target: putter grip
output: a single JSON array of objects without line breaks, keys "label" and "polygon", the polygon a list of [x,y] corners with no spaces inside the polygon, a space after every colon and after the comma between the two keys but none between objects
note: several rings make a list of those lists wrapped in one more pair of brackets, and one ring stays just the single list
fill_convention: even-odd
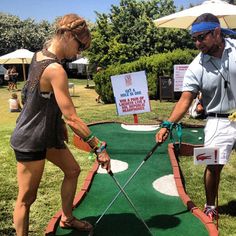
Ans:
[{"label": "putter grip", "polygon": [[161,143],[156,143],[155,145],[151,150],[146,156],[144,159],[144,161],[147,161],[148,159],[155,151],[160,144]]}]

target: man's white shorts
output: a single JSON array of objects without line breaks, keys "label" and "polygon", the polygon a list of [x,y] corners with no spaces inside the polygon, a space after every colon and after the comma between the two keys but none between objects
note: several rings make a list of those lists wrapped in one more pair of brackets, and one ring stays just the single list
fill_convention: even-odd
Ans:
[{"label": "man's white shorts", "polygon": [[219,149],[219,164],[225,164],[228,162],[232,149],[236,147],[236,122],[232,121],[231,120],[230,122],[228,118],[219,118],[209,117],[208,116],[206,125],[204,130],[205,134],[205,138],[204,145],[206,147],[218,147]]}]

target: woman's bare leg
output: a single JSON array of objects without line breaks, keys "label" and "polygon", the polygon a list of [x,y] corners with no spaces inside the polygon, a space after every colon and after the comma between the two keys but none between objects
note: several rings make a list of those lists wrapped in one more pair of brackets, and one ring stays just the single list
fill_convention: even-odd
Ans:
[{"label": "woman's bare leg", "polygon": [[70,218],[72,215],[72,209],[74,197],[76,192],[77,184],[78,177],[80,173],[80,168],[78,164],[71,153],[68,148],[64,149],[58,149],[52,148],[47,150],[47,159],[54,164],[60,168],[64,173],[64,177],[61,188],[62,209],[63,213],[62,218]]},{"label": "woman's bare leg", "polygon": [[64,173],[64,177],[61,188],[62,210],[61,222],[60,227],[72,227],[78,230],[89,231],[93,229],[92,225],[87,222],[78,220],[72,217],[72,212],[73,202],[75,195],[77,187],[77,183],[78,177],[80,173],[80,167],[79,165],[68,148],[64,149],[47,149],[47,159],[59,167]]},{"label": "woman's bare leg", "polygon": [[37,192],[42,175],[44,168],[45,160],[39,160],[41,161],[22,162],[18,162],[17,165],[17,178],[19,190],[17,200],[15,205],[14,214],[13,219],[14,217],[14,224],[16,231],[17,236],[28,236],[29,222],[29,217],[30,207],[35,200],[37,195]]}]

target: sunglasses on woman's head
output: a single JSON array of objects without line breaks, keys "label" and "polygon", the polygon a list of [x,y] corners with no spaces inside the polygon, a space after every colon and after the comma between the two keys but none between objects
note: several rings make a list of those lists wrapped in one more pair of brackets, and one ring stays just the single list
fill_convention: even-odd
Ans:
[{"label": "sunglasses on woman's head", "polygon": [[85,44],[84,44],[81,42],[76,34],[73,34],[74,38],[77,42],[79,44],[78,51],[80,51],[80,52],[84,50],[85,48]]},{"label": "sunglasses on woman's head", "polygon": [[212,30],[208,31],[199,35],[196,36],[192,36],[192,40],[195,42],[198,41],[199,42],[203,42],[201,41],[205,40],[206,36],[210,33],[212,33]]}]

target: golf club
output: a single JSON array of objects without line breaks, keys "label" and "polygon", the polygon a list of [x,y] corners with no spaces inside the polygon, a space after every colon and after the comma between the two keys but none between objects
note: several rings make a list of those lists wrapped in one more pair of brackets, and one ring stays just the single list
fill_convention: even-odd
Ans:
[{"label": "golf club", "polygon": [[151,235],[152,235],[152,234],[149,228],[144,220],[137,210],[133,203],[129,197],[120,184],[115,177],[112,171],[110,170],[108,173],[113,179],[118,187],[119,187],[120,190],[128,201],[133,208],[135,212],[138,217],[142,222]]},{"label": "golf club", "polygon": [[157,147],[161,145],[161,143],[156,143],[153,148],[149,152],[144,159],[140,164],[136,170],[134,172],[129,178],[124,185],[122,189],[121,187],[122,191],[121,189],[114,198],[108,205],[107,207],[95,223],[94,229],[101,220],[106,213],[113,204],[118,197],[125,188],[133,178],[139,170],[143,165],[151,156],[155,151],[157,148]]}]

